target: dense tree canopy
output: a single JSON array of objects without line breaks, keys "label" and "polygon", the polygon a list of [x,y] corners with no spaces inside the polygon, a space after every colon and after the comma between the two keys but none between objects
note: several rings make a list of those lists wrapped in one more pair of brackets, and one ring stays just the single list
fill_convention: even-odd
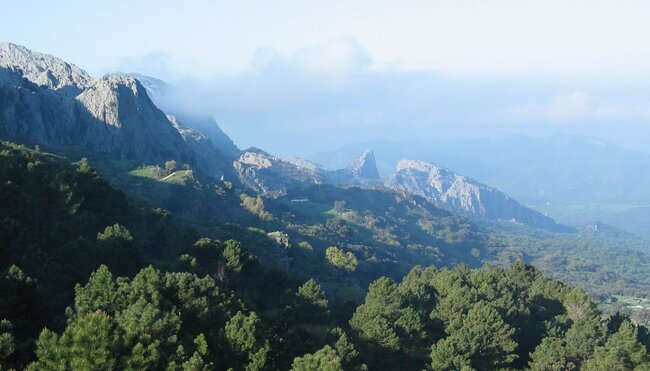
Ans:
[{"label": "dense tree canopy", "polygon": [[[319,249],[305,240],[293,247],[293,235],[227,225],[204,227],[183,223],[168,212],[133,202],[104,182],[85,161],[71,165],[60,159],[5,144],[0,155],[0,205],[3,211],[0,221],[0,369],[205,370],[483,370],[506,369],[556,370],[649,370],[649,331],[623,315],[605,316],[585,292],[545,276],[519,260],[506,268],[487,266],[472,269],[463,263],[441,268],[416,266],[404,276],[379,277],[369,267],[375,256],[362,246],[348,243]],[[377,226],[381,220],[356,214],[347,209],[357,200],[349,199],[336,205],[343,218],[324,227],[342,240],[362,233],[343,219]],[[274,222],[261,199],[241,195],[241,202],[264,223]],[[299,269],[291,259],[312,264],[315,269]],[[392,244],[398,238],[389,232],[378,237]]]}]

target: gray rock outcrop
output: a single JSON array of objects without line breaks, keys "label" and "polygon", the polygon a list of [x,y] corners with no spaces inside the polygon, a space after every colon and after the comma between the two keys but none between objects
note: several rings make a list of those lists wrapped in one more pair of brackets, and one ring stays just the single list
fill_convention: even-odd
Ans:
[{"label": "gray rock outcrop", "polygon": [[221,130],[212,118],[192,115],[165,115],[150,98],[149,93],[162,103],[167,86],[163,81],[139,75],[113,74],[94,79],[78,67],[46,54],[32,52],[21,46],[5,43],[0,45],[0,132],[5,138],[42,145],[55,149],[74,146],[113,158],[129,159],[144,163],[160,163],[173,159],[182,164],[189,164],[209,176],[237,179],[245,186],[262,194],[272,196],[284,195],[290,189],[325,183],[370,186],[380,185],[422,196],[431,202],[447,209],[482,218],[502,220],[548,229],[562,229],[552,219],[522,205],[496,189],[482,184],[442,167],[421,161],[401,160],[397,166],[397,172],[382,180],[377,169],[374,152],[367,150],[344,170],[328,171],[313,163],[297,158],[283,160],[256,148],[240,151]]},{"label": "gray rock outcrop", "polygon": [[296,165],[294,162],[285,161],[259,149],[255,148],[251,148],[242,152],[239,158],[233,161],[233,166],[241,183],[250,188],[260,193],[271,196],[277,196],[286,194],[287,190],[295,188],[300,188],[311,185],[324,183],[326,180],[323,175],[306,167]]},{"label": "gray rock outcrop", "polygon": [[373,150],[365,150],[359,158],[352,163],[351,163],[347,170],[356,178],[368,179],[373,180],[379,180],[380,178],[375,159]]},{"label": "gray rock outcrop", "polygon": [[346,168],[327,172],[325,174],[329,182],[336,184],[346,184],[360,186],[369,186],[382,184],[376,164],[373,150],[366,150]]},{"label": "gray rock outcrop", "polygon": [[9,139],[41,145],[54,149],[70,146],[80,147],[91,152],[146,163],[160,163],[171,159],[197,167],[207,175],[218,176],[223,174],[222,166],[230,166],[229,162],[223,161],[223,156],[212,144],[196,135],[181,130],[182,124],[174,125],[170,120],[151,100],[142,84],[133,77],[122,74],[114,74],[95,79],[79,68],[50,55],[30,51],[24,47],[4,42],[0,47],[0,132]]},{"label": "gray rock outcrop", "polygon": [[0,43],[0,67],[11,68],[17,68],[21,70],[24,77],[39,86],[45,87],[55,90],[61,90],[70,95],[75,95],[92,84],[92,78],[83,70],[73,64],[68,63],[60,59],[50,55],[31,51],[25,47],[9,43]]},{"label": "gray rock outcrop", "polygon": [[412,160],[402,160],[397,165],[396,172],[384,179],[384,185],[389,188],[395,189],[418,195],[437,205],[450,210],[481,218],[507,221],[550,230],[561,230],[565,228],[555,223],[552,219],[536,211],[522,205],[499,190],[485,185],[440,166],[422,161]]}]

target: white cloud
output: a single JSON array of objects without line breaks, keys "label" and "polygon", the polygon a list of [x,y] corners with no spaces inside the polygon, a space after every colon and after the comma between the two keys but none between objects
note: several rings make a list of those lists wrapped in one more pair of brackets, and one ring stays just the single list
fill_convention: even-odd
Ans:
[{"label": "white cloud", "polygon": [[300,49],[295,54],[293,59],[297,65],[308,70],[332,72],[357,72],[367,68],[371,65],[371,60],[367,53],[356,40],[350,37],[342,37],[330,41],[326,43]]},{"label": "white cloud", "polygon": [[298,73],[310,75],[324,75],[329,78],[333,75],[347,75],[361,72],[367,70],[371,65],[371,59],[366,51],[355,38],[348,37],[340,37],[321,44],[317,44],[301,48],[288,56],[281,55],[273,48],[261,48],[256,51],[250,63],[251,68],[258,71],[281,70],[294,74]]},{"label": "white cloud", "polygon": [[[155,0],[130,1],[128,13],[113,0],[69,0],[63,5],[55,1],[36,0],[32,1],[4,1],[0,33],[3,39],[62,56],[92,71],[115,67],[119,58],[151,50],[163,50],[173,57],[177,74],[203,78],[223,74],[235,74],[245,71],[254,51],[267,45],[286,55],[296,54],[305,45],[325,44],[327,52],[307,53],[302,62],[317,68],[333,69],[348,68],[359,60],[340,56],[350,56],[344,43],[329,47],[325,41],[343,35],[350,35],[367,49],[375,68],[398,65],[405,71],[425,71],[469,75],[505,75],[536,74],[565,77],[580,77],[598,80],[616,78],[634,79],[650,78],[650,47],[648,43],[650,2],[641,0],[544,0],[507,0],[487,1],[465,0],[415,0],[393,1],[359,0],[351,7],[349,1],[333,0],[320,2],[284,0],[221,1],[195,0],[185,3]],[[25,19],[30,19],[30,27],[25,27]]]}]

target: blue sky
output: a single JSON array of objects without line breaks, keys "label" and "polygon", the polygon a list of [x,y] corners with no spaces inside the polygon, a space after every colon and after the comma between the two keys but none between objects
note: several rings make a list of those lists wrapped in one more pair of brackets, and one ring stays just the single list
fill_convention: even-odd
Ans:
[{"label": "blue sky", "polygon": [[555,131],[605,137],[628,147],[650,150],[650,94],[645,87],[650,83],[649,2],[625,0],[557,1],[504,0],[486,1],[447,0],[431,1],[104,1],[48,1],[10,0],[3,2],[3,20],[0,24],[0,39],[59,56],[97,75],[112,71],[138,72],[162,78],[178,86],[179,105],[212,114],[241,147],[256,145],[283,155],[330,149],[350,142],[389,138],[393,139],[478,137],[520,133],[539,136]]}]

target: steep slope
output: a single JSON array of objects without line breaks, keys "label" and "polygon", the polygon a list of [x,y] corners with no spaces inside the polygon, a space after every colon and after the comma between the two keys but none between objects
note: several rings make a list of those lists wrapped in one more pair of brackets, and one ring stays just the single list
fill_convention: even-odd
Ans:
[{"label": "steep slope", "polygon": [[199,168],[205,173],[215,178],[227,177],[232,179],[233,173],[231,165],[231,160],[225,156],[216,148],[211,139],[201,132],[187,126],[176,117],[172,115],[167,115],[168,120],[172,123],[173,127],[179,132],[191,151]]},{"label": "steep slope", "polygon": [[86,121],[85,137],[81,144],[104,153],[113,153],[126,158],[131,158],[146,162],[158,162],[170,159],[177,159],[195,164],[195,159],[190,154],[187,146],[179,133],[170,123],[166,116],[150,100],[141,84],[134,79],[124,75],[110,75],[94,80],[92,84],[74,99],[82,105],[88,115],[82,111],[82,122]]},{"label": "steep slope", "polygon": [[88,151],[145,162],[161,162],[172,159],[193,165],[197,162],[184,140],[167,118],[150,100],[143,86],[134,78],[124,75],[110,75],[95,79],[90,78],[84,71],[57,58],[39,53],[34,53],[22,47],[5,43],[0,46],[0,131],[8,138],[38,144],[57,149],[69,146],[81,147]]},{"label": "steep slope", "polygon": [[239,155],[240,151],[234,143],[221,129],[216,121],[210,115],[198,115],[190,112],[187,108],[182,105],[176,97],[174,87],[165,81],[152,77],[135,73],[129,74],[142,83],[146,89],[148,94],[158,107],[167,113],[173,115],[181,121],[187,126],[203,133],[206,137],[210,139],[215,147],[225,155],[233,158]]},{"label": "steep slope", "polygon": [[364,186],[377,185],[381,183],[380,176],[376,164],[374,153],[372,150],[365,150],[360,156],[349,164],[346,168],[327,172],[325,172],[329,182],[336,184],[348,184]]},{"label": "steep slope", "polygon": [[[0,129],[7,138],[40,144],[57,149],[74,146],[115,158],[130,159],[146,163],[159,163],[173,159],[182,164],[188,164],[213,177],[237,178],[247,187],[262,194],[274,196],[283,195],[290,189],[325,183],[372,186],[381,184],[374,153],[367,151],[345,169],[330,172],[301,160],[284,161],[261,150],[251,149],[241,153],[212,119],[188,115],[167,117],[150,99],[146,89],[136,78],[118,73],[93,80],[83,70],[51,56],[33,52],[12,44],[1,44],[0,61],[3,65],[0,80]],[[479,217],[510,220],[537,227],[550,228],[556,226],[553,221],[520,205],[494,189],[465,182],[464,178],[445,173],[446,181],[439,176],[437,187],[429,187],[421,174],[406,171],[390,178],[385,182],[388,186],[420,194],[453,210],[460,210]],[[159,102],[176,107],[167,96],[170,87],[165,82],[144,76],[138,76],[148,84],[148,90]]]},{"label": "steep slope", "polygon": [[361,178],[377,180],[380,178],[377,168],[373,150],[365,150],[359,158],[349,165],[348,170],[354,177]]},{"label": "steep slope", "polygon": [[429,201],[455,211],[459,211],[473,216],[490,219],[510,221],[535,227],[560,231],[563,227],[555,223],[552,219],[522,205],[496,189],[482,184],[442,167],[421,161],[411,160],[403,160],[398,163],[396,172],[385,179],[384,183],[388,188],[398,189],[424,197]]},{"label": "steep slope", "polygon": [[70,64],[50,55],[31,51],[24,47],[9,43],[0,43],[0,67],[18,67],[22,72],[24,77],[38,85],[55,90],[63,90],[72,95],[78,94],[79,92],[92,84],[92,79],[85,71],[74,65]]}]

